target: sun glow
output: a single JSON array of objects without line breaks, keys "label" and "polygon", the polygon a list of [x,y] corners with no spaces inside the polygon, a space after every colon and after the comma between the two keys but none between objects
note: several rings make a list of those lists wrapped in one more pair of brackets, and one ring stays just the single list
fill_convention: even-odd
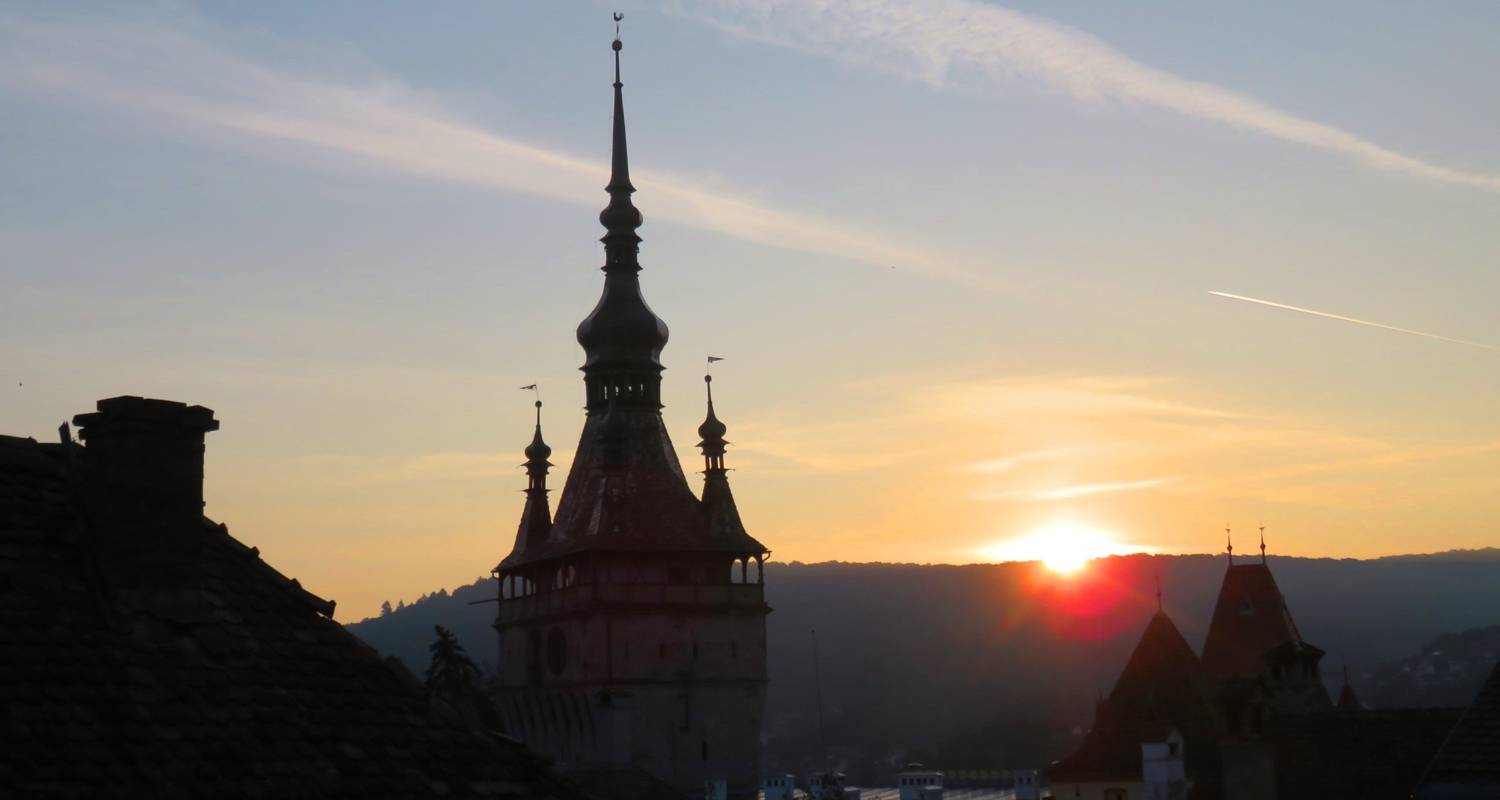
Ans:
[{"label": "sun glow", "polygon": [[1153,548],[1127,545],[1119,541],[1112,532],[1072,522],[1054,522],[1022,536],[993,543],[981,549],[980,554],[993,561],[1037,561],[1051,572],[1064,576],[1076,574],[1092,560],[1106,556],[1148,551]]}]

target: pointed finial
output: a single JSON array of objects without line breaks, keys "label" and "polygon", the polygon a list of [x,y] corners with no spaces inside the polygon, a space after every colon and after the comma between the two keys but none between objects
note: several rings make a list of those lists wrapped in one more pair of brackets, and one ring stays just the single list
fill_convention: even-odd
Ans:
[{"label": "pointed finial", "polygon": [[1263,564],[1266,564],[1266,547],[1264,535],[1265,527],[1262,521],[1259,527],[1260,538],[1259,547]]},{"label": "pointed finial", "polygon": [[1226,522],[1226,548],[1230,565],[1233,565],[1233,551],[1231,530],[1230,525]]},{"label": "pointed finial", "polygon": [[615,88],[621,87],[619,53],[623,46],[620,36],[620,23],[624,15],[620,12],[614,12],[613,17],[615,24],[615,38],[612,43],[612,48],[615,54]]}]

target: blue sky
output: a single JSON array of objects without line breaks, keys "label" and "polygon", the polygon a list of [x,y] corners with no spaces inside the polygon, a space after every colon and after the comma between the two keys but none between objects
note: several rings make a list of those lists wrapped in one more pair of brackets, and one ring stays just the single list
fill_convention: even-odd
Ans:
[{"label": "blue sky", "polygon": [[[666,417],[690,466],[705,353],[726,356],[717,383],[746,521],[782,558],[966,561],[1061,522],[1101,529],[1133,547],[1210,550],[1226,518],[1247,529],[1264,518],[1284,552],[1359,556],[1490,544],[1497,504],[1496,353],[1211,297],[1214,289],[1485,343],[1500,343],[1494,232],[1500,201],[1500,91],[1495,4],[1006,4],[717,0],[710,3],[624,3],[624,73],[648,298],[670,325]],[[483,573],[510,547],[530,405],[516,385],[541,383],[550,437],[564,464],[581,422],[574,327],[597,297],[602,173],[608,155],[611,7],[590,3],[318,3],[5,4],[0,17],[0,261],[4,431],[41,437],[100,397],[131,392],[206,404],[225,422],[210,444],[209,512],[352,613]]]}]

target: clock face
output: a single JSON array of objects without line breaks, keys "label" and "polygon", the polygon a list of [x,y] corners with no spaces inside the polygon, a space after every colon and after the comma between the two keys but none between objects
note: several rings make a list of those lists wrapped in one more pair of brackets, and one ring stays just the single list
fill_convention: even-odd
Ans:
[{"label": "clock face", "polygon": [[567,657],[567,642],[560,628],[553,628],[549,633],[547,639],[546,654],[548,667],[553,675],[560,675],[566,667]]}]

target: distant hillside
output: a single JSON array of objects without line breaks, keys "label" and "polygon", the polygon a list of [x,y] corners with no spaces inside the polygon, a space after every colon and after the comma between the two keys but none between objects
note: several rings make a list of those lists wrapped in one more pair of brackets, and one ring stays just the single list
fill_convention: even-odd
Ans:
[{"label": "distant hillside", "polygon": [[[1109,688],[1156,603],[1153,583],[1159,574],[1167,609],[1192,645],[1200,648],[1225,565],[1224,556],[1127,556],[1096,562],[1081,579],[1058,579],[1027,564],[948,566],[833,563],[768,565],[770,680],[767,721],[767,756],[774,768],[798,772],[810,766],[796,759],[817,749],[810,633],[817,630],[830,749],[855,776],[883,771],[885,765],[913,753],[949,767],[1041,764],[1067,750],[1075,733],[1088,725],[1095,696]],[[1340,669],[1346,664],[1368,703],[1378,694],[1362,675],[1376,675],[1378,666],[1407,657],[1442,632],[1500,623],[1500,550],[1362,560],[1272,558],[1270,562],[1305,639],[1326,649],[1325,676],[1336,692]],[[349,627],[362,638],[419,671],[424,667],[433,624],[451,627],[481,664],[494,668],[493,603],[469,605],[496,596],[488,579]]]},{"label": "distant hillside", "polygon": [[1387,707],[1465,707],[1472,701],[1500,658],[1500,624],[1442,635],[1425,644],[1414,655],[1379,666],[1367,680],[1369,687],[1362,700],[1369,705]]}]

